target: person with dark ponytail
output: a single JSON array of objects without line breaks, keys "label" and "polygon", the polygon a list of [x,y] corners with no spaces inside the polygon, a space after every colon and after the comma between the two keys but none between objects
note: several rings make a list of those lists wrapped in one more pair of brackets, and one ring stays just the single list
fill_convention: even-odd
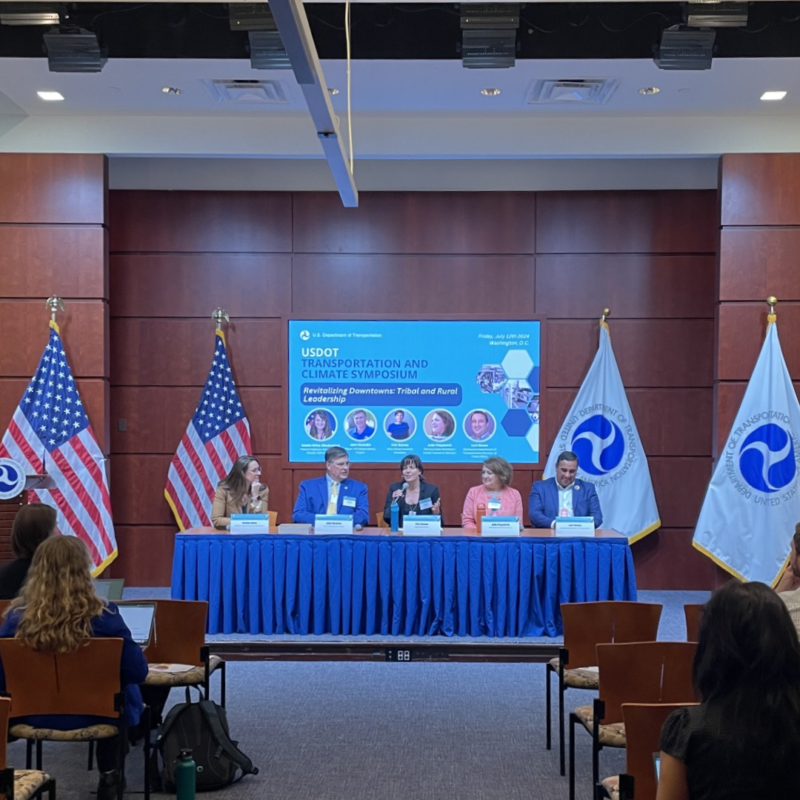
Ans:
[{"label": "person with dark ponytail", "polygon": [[794,771],[800,757],[800,643],[786,607],[774,591],[763,583],[731,581],[714,594],[704,608],[692,674],[700,705],[676,710],[664,724],[661,741],[661,766],[657,800],[781,800],[800,797],[799,780]]}]

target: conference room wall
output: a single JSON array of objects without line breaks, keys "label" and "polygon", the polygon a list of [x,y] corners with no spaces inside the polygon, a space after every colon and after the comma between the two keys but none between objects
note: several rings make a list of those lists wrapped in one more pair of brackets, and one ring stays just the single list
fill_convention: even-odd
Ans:
[{"label": "conference room wall", "polygon": [[[612,308],[611,325],[613,343],[650,462],[664,527],[633,547],[642,588],[708,588],[716,582],[716,566],[690,548],[691,534],[710,472],[717,223],[716,191],[531,193],[363,193],[358,210],[344,209],[331,193],[185,192],[113,191],[110,197],[110,258],[112,461],[116,480],[112,492],[121,555],[111,570],[136,585],[168,584],[175,525],[162,494],[169,462],[196,404],[209,367],[213,343],[212,309],[221,305],[233,316],[227,338],[233,368],[251,423],[254,447],[270,489],[270,505],[287,521],[300,480],[320,474],[318,468],[289,469],[284,462],[286,427],[283,317],[356,313],[516,317],[546,315],[546,387],[544,445],[547,450],[597,348],[597,319],[604,305]],[[441,487],[447,522],[457,523],[466,489],[479,482],[479,465],[429,469],[425,476]],[[398,477],[396,464],[361,470],[356,464],[352,474],[369,485],[372,515],[381,510],[388,483]],[[513,482],[525,498],[538,471],[518,469]]]},{"label": "conference room wall", "polygon": [[0,418],[5,426],[12,417],[37,366],[49,336],[49,314],[44,302],[51,294],[64,298],[65,310],[58,313],[58,321],[77,386],[103,451],[109,453],[108,408],[109,396],[108,285],[106,219],[107,197],[107,161],[103,155],[0,154],[0,357]]}]

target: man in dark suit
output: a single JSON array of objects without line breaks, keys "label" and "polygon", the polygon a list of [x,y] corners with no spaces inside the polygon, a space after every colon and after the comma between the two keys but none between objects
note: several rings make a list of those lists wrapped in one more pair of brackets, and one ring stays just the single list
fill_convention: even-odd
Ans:
[{"label": "man in dark suit", "polygon": [[325,455],[326,475],[319,478],[302,481],[292,515],[295,523],[314,523],[315,516],[319,514],[352,514],[354,527],[360,528],[367,524],[369,518],[368,493],[366,484],[349,478],[350,461],[347,451],[341,447],[335,446],[328,449]]},{"label": "man in dark suit", "polygon": [[559,516],[593,517],[596,529],[601,526],[603,517],[597,492],[592,483],[576,479],[578,464],[578,456],[570,451],[563,451],[558,457],[556,464],[556,477],[534,482],[529,495],[529,512],[531,523],[534,528],[554,528],[555,519]]}]

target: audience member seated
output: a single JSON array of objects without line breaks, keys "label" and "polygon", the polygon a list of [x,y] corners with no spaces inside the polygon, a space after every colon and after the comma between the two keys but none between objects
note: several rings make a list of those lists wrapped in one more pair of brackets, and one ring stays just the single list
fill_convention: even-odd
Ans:
[{"label": "audience member seated", "polygon": [[[143,708],[142,700],[138,684],[146,679],[148,668],[143,652],[134,641],[115,604],[104,601],[95,594],[90,571],[91,563],[87,548],[81,540],[71,536],[58,536],[49,539],[41,544],[34,555],[29,575],[21,596],[12,601],[0,630],[0,637],[17,639],[24,645],[40,651],[65,653],[77,650],[87,637],[122,638],[123,642],[121,665],[121,680],[124,688],[126,721],[130,725],[138,725]],[[98,740],[96,751],[100,780],[97,794],[98,800],[114,800],[122,777],[119,761],[119,744],[115,738]],[[21,723],[58,730],[68,730],[98,723],[116,724],[116,720],[66,715],[51,715],[12,719],[12,725]],[[0,692],[5,691],[5,676],[0,663]]]},{"label": "audience member seated", "polygon": [[593,517],[595,527],[600,528],[603,518],[598,496],[594,484],[576,478],[578,467],[578,456],[570,451],[564,451],[557,457],[555,477],[533,483],[529,496],[529,514],[532,526],[536,528],[553,528],[557,516]]},{"label": "audience member seated", "polygon": [[399,513],[399,524],[402,528],[404,515],[437,515],[441,513],[441,501],[438,487],[425,481],[423,477],[424,468],[420,458],[416,455],[410,454],[403,458],[400,464],[400,470],[403,480],[390,484],[385,503],[383,518],[389,524],[391,520],[391,506],[397,502]]},{"label": "audience member seated", "polygon": [[57,513],[51,506],[40,503],[33,503],[21,507],[17,513],[12,525],[10,541],[11,549],[15,559],[0,568],[0,600],[10,600],[17,596],[25,581],[34,554],[39,545],[57,532]]},{"label": "audience member seated", "polygon": [[476,528],[479,508],[483,508],[486,515],[503,516],[516,516],[522,525],[523,510],[520,493],[510,486],[513,476],[513,467],[502,457],[490,457],[483,462],[481,474],[482,485],[469,488],[462,511],[462,527],[467,528]]},{"label": "audience member seated", "polygon": [[772,589],[761,583],[743,583],[733,580],[716,592],[704,607],[693,671],[694,685],[702,704],[673,712],[663,726],[661,744],[661,766],[657,800],[746,800],[774,800],[798,797],[798,779],[794,771],[800,751],[800,643],[785,606]]},{"label": "audience member seated", "polygon": [[788,609],[791,619],[800,636],[800,555],[800,522],[795,526],[795,532],[792,539],[789,559],[785,570],[777,584],[775,590]]},{"label": "audience member seated", "polygon": [[343,448],[336,446],[327,449],[325,456],[326,476],[302,481],[300,485],[298,495],[293,511],[293,522],[298,523],[306,523],[313,524],[316,515],[352,515],[354,527],[362,527],[368,523],[369,514],[367,485],[349,478],[350,461],[347,451]]},{"label": "audience member seated", "polygon": [[211,516],[213,527],[221,529],[230,529],[231,515],[236,514],[268,514],[268,487],[260,482],[261,470],[259,462],[251,456],[244,456],[237,459],[227,476],[218,484],[213,502]]}]

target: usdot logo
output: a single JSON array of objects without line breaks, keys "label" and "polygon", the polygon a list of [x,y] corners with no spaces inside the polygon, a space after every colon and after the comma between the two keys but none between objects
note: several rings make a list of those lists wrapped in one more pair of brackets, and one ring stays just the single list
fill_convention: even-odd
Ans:
[{"label": "usdot logo", "polygon": [[4,500],[11,499],[18,496],[25,486],[25,474],[23,469],[19,463],[9,458],[0,458],[0,500]]},{"label": "usdot logo", "polygon": [[778,412],[765,411],[750,416],[734,429],[726,445],[724,458],[726,475],[737,492],[754,503],[775,506],[793,497],[798,489],[798,476],[800,472],[800,448],[792,432],[788,415]]},{"label": "usdot logo", "polygon": [[304,341],[308,341],[310,338],[310,332],[307,330],[302,330],[299,334],[300,339]]},{"label": "usdot logo", "polygon": [[583,473],[598,487],[610,486],[627,474],[635,459],[637,451],[637,439],[634,426],[627,416],[612,406],[597,403],[579,410],[565,421],[556,444],[560,451],[569,450],[575,452],[579,460],[579,473]]},{"label": "usdot logo", "polygon": [[620,428],[601,414],[596,414],[578,425],[573,435],[571,448],[578,456],[580,466],[583,471],[594,476],[606,475],[618,466],[624,454],[624,439]]}]

